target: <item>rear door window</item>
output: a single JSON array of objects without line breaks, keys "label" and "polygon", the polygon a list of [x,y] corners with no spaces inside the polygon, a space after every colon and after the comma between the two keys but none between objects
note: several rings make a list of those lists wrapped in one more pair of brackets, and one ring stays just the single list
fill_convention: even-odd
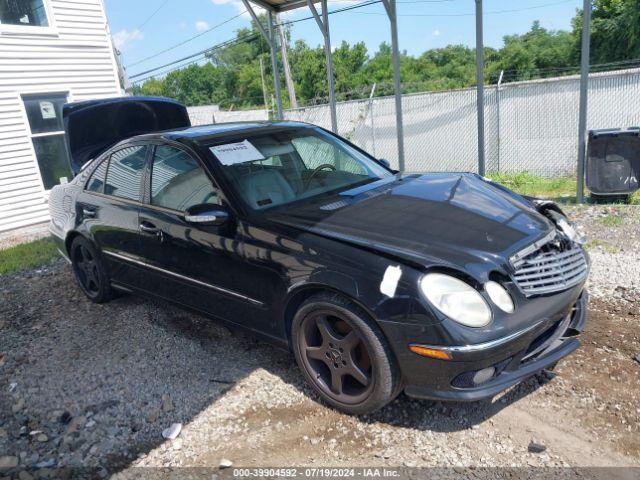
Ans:
[{"label": "rear door window", "polygon": [[127,147],[112,153],[107,171],[104,193],[110,195],[131,200],[140,201],[141,182],[145,164],[147,149],[147,145],[138,145]]}]

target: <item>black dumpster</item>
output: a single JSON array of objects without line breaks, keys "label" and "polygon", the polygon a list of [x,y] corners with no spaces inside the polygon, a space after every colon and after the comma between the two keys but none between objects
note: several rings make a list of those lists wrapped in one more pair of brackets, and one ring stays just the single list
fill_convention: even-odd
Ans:
[{"label": "black dumpster", "polygon": [[593,130],[589,132],[588,150],[586,168],[586,185],[594,196],[628,196],[639,188],[640,160],[640,127],[632,127],[625,130],[619,129],[611,129]]}]

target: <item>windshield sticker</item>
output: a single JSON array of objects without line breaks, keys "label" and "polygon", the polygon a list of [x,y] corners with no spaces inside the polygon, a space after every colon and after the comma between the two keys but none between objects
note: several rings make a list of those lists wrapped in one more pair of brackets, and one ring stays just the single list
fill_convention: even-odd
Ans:
[{"label": "windshield sticker", "polygon": [[265,158],[259,150],[246,139],[242,142],[227,144],[210,147],[210,151],[216,156],[220,163],[227,166],[259,160],[264,160]]},{"label": "windshield sticker", "polygon": [[380,285],[380,292],[392,299],[395,295],[398,283],[402,275],[402,271],[400,266],[389,266],[386,270],[382,281]]}]

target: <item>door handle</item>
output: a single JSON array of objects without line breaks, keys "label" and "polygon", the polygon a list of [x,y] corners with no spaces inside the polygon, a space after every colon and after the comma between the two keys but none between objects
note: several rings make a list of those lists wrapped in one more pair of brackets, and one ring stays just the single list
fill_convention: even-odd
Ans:
[{"label": "door handle", "polygon": [[156,236],[160,242],[165,242],[165,237],[164,232],[153,224],[147,221],[144,221],[140,223],[139,227],[142,232]]},{"label": "door handle", "polygon": [[96,216],[96,209],[91,207],[87,207],[86,206],[82,207],[82,215],[85,217],[91,218],[95,218]]},{"label": "door handle", "polygon": [[150,223],[145,221],[146,222],[141,222],[139,226],[140,230],[146,233],[155,234],[156,234],[160,233],[160,229],[159,229],[154,225]]}]

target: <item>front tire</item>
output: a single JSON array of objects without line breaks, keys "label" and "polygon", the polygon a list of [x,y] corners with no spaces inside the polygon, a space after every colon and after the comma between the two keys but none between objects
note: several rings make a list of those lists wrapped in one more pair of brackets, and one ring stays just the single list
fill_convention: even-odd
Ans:
[{"label": "front tire", "polygon": [[88,240],[79,236],[73,240],[70,250],[70,256],[75,277],[80,287],[90,301],[97,303],[103,303],[113,299],[113,291],[110,284],[110,280],[109,276],[96,247]]},{"label": "front tire", "polygon": [[395,360],[386,340],[365,312],[352,302],[341,296],[332,294],[320,294],[309,298],[301,305],[292,322],[292,342],[296,360],[306,379],[325,402],[335,408],[349,414],[363,414],[373,412],[391,402],[400,392],[400,376]]}]

